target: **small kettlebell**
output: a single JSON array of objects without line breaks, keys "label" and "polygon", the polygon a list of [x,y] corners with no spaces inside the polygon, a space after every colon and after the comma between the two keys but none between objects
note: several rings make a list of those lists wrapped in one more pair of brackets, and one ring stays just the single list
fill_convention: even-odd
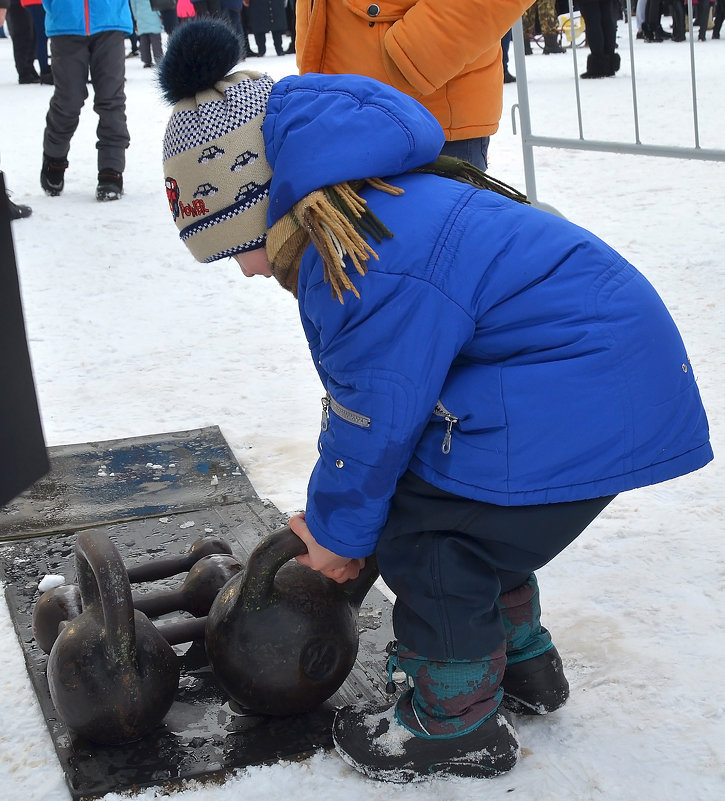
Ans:
[{"label": "small kettlebell", "polygon": [[358,613],[365,596],[378,576],[376,561],[370,556],[357,579],[339,584],[291,559],[307,550],[304,544],[287,526],[276,531],[260,542],[250,555],[245,570],[226,584],[213,603],[207,619],[205,643],[208,658],[216,680],[230,698],[246,709],[262,714],[281,716],[309,711],[325,701],[341,686],[353,667],[359,646]]},{"label": "small kettlebell", "polygon": [[[175,610],[189,611],[196,616],[206,615],[217,593],[226,582],[242,569],[241,561],[229,553],[212,553],[207,556],[202,556],[192,564],[182,586],[174,590],[132,595],[134,607],[151,618]],[[80,591],[76,584],[65,584],[48,590],[41,595],[33,608],[32,627],[35,641],[44,653],[49,653],[61,627],[65,622],[78,616],[82,611]]]},{"label": "small kettlebell", "polygon": [[69,727],[93,742],[101,744],[121,744],[141,738],[161,721],[173,702],[179,679],[178,660],[172,648],[143,613],[134,610],[127,572],[119,553],[108,537],[102,532],[85,531],[78,535],[75,546],[75,560],[83,612],[63,626],[51,650],[47,665],[47,675],[51,698],[59,715]]},{"label": "small kettlebell", "polygon": [[205,556],[217,553],[231,554],[232,550],[228,542],[222,538],[206,535],[196,539],[191,545],[187,553],[180,556],[173,556],[161,557],[138,563],[127,568],[130,583],[137,583],[150,581],[175,575],[179,573],[189,571],[196,562]]},{"label": "small kettlebell", "polygon": [[217,554],[206,555],[192,566],[180,587],[172,590],[153,592],[144,594],[136,593],[132,596],[134,607],[150,617],[156,617],[172,611],[181,610],[187,611],[198,617],[207,614],[217,594],[229,580],[243,569],[242,563],[231,554]]},{"label": "small kettlebell", "polygon": [[43,593],[36,602],[33,608],[31,623],[35,641],[44,653],[49,654],[58,635],[59,629],[64,622],[77,617],[82,613],[82,603],[79,587],[75,584],[64,584],[48,590]]}]

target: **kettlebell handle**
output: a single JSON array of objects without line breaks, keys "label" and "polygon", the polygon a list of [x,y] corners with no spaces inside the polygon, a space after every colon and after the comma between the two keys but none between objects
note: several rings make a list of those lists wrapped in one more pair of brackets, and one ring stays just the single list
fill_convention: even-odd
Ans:
[{"label": "kettlebell handle", "polygon": [[[244,603],[249,606],[259,606],[267,602],[274,590],[274,580],[277,573],[282,566],[292,559],[307,552],[307,546],[292,530],[289,526],[285,526],[271,533],[257,545],[250,555],[247,563],[243,593]],[[373,555],[366,558],[366,563],[357,578],[338,585],[341,591],[354,606],[360,606],[364,598],[379,574],[375,557]]]},{"label": "kettlebell handle", "polygon": [[78,533],[75,548],[76,570],[83,608],[93,605],[101,605],[107,635],[104,640],[109,659],[126,661],[136,661],[136,636],[131,588],[126,569],[118,551],[108,538],[95,536],[89,531]]}]

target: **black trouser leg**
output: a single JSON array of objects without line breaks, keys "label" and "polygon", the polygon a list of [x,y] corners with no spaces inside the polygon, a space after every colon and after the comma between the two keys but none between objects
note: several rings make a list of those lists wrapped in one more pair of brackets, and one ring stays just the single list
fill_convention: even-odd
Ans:
[{"label": "black trouser leg", "polygon": [[27,9],[19,4],[8,7],[6,18],[12,42],[14,60],[18,77],[21,82],[28,82],[33,76],[38,77],[33,63],[35,54],[35,36],[32,18]]}]

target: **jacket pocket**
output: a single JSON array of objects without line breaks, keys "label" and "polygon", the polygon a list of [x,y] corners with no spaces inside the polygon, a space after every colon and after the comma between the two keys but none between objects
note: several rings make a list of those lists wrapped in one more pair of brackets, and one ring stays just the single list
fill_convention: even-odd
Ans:
[{"label": "jacket pocket", "polygon": [[322,406],[321,432],[327,431],[329,424],[329,419],[331,411],[339,418],[351,424],[365,429],[369,429],[371,425],[371,418],[363,414],[351,410],[339,403],[328,392],[321,398]]},{"label": "jacket pocket", "polygon": [[453,429],[453,426],[459,422],[459,418],[453,414],[438,400],[433,411],[434,415],[444,420],[446,424],[446,430],[442,441],[441,448],[442,453],[446,454],[450,453]]}]

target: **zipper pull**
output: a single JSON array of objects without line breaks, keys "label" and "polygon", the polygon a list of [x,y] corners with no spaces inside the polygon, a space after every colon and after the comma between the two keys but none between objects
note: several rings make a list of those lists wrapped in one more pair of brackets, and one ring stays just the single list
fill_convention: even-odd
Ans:
[{"label": "zipper pull", "polygon": [[321,398],[322,408],[321,429],[322,433],[328,429],[329,419],[329,411],[330,403],[329,394]]},{"label": "zipper pull", "polygon": [[452,435],[452,430],[454,423],[458,422],[458,418],[448,414],[444,418],[447,425],[445,434],[442,445],[442,453],[447,454],[450,452]]}]

